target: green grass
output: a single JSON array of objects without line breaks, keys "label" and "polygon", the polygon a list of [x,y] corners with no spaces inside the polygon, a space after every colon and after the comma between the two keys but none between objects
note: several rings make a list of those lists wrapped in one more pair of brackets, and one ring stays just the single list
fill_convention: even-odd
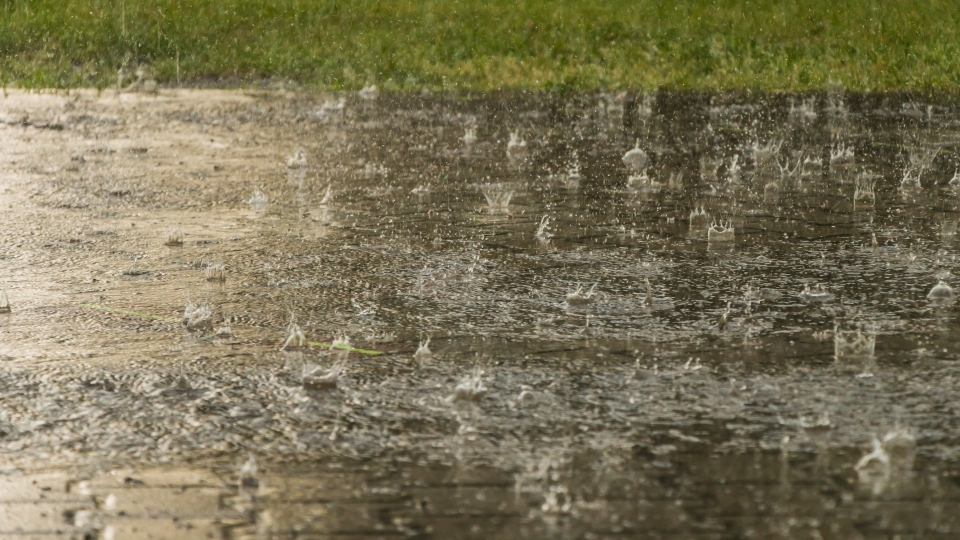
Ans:
[{"label": "green grass", "polygon": [[660,0],[554,0],[550,2],[519,0],[0,0],[0,83],[31,88],[105,87],[115,85],[119,66],[145,63],[162,83],[192,84],[217,80],[236,85],[269,79],[290,80],[311,88],[358,88],[372,81],[385,89],[555,89],[748,88],[800,90],[840,86],[858,90],[911,89],[955,89],[960,79],[960,3],[955,0]]}]

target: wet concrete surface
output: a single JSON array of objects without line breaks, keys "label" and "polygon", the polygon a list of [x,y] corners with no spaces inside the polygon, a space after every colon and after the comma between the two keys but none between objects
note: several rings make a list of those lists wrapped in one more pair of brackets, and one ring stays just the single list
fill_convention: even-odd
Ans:
[{"label": "wet concrete surface", "polygon": [[[119,538],[462,538],[950,538],[960,534],[953,509],[959,501],[956,309],[950,285],[956,286],[960,123],[953,98],[829,93],[805,96],[732,94],[412,96],[325,96],[260,92],[164,90],[158,95],[79,92],[68,95],[12,93],[0,101],[0,279],[10,310],[0,315],[0,536]],[[621,158],[635,146],[646,156],[633,170]]]}]

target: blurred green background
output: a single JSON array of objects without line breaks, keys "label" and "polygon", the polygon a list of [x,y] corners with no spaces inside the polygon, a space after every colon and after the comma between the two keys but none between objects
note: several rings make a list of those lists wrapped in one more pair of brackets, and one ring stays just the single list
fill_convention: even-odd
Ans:
[{"label": "blurred green background", "polygon": [[954,89],[960,79],[960,1],[692,0],[638,1],[408,0],[0,0],[0,83],[31,88],[111,87],[117,84],[117,69],[144,66],[162,84],[239,86],[273,79],[319,89],[356,89],[373,82],[386,90],[433,89],[648,89],[660,87],[703,89],[745,88],[797,90],[840,87],[856,90],[914,89]]}]

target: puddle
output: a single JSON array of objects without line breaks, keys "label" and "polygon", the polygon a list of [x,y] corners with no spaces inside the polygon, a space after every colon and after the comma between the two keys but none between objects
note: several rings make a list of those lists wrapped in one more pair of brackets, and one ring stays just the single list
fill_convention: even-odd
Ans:
[{"label": "puddle", "polygon": [[[5,534],[88,534],[99,538],[277,538],[336,535],[507,538],[612,536],[757,537],[951,536],[959,526],[947,509],[958,500],[957,320],[954,302],[960,193],[954,188],[960,127],[952,98],[858,95],[792,96],[659,94],[630,97],[611,109],[608,96],[350,96],[331,114],[327,96],[180,90],[154,96],[83,92],[64,95],[11,93],[0,106],[0,148],[0,280],[11,310],[0,314],[0,436]],[[899,429],[901,447],[871,447]]]}]

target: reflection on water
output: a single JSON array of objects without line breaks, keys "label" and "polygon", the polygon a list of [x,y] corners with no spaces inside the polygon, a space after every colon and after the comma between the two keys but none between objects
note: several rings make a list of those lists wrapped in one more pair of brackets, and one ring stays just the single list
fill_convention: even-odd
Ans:
[{"label": "reflection on water", "polygon": [[710,454],[709,431],[687,436],[672,428],[658,432],[653,443],[612,453],[600,448],[569,454],[543,453],[507,470],[484,466],[445,465],[418,458],[360,462],[329,461],[318,465],[275,465],[248,477],[218,469],[119,469],[76,477],[53,473],[8,477],[3,482],[2,508],[5,533],[27,532],[108,538],[274,538],[345,536],[368,538],[415,536],[434,538],[567,538],[624,536],[706,538],[745,537],[772,538],[870,538],[950,535],[958,526],[955,509],[960,492],[960,476],[952,472],[920,475],[919,470],[940,471],[944,463],[924,461],[909,469],[850,464],[853,454],[828,450],[793,452],[786,449],[747,453]]},{"label": "reflection on water", "polygon": [[0,446],[3,450],[0,533],[128,538],[458,537],[847,538],[955,536],[958,483],[956,287],[958,196],[955,188],[960,129],[952,98],[887,95],[650,95],[325,96],[190,91],[153,96],[11,95],[0,104],[0,203],[6,220],[0,238]]}]

